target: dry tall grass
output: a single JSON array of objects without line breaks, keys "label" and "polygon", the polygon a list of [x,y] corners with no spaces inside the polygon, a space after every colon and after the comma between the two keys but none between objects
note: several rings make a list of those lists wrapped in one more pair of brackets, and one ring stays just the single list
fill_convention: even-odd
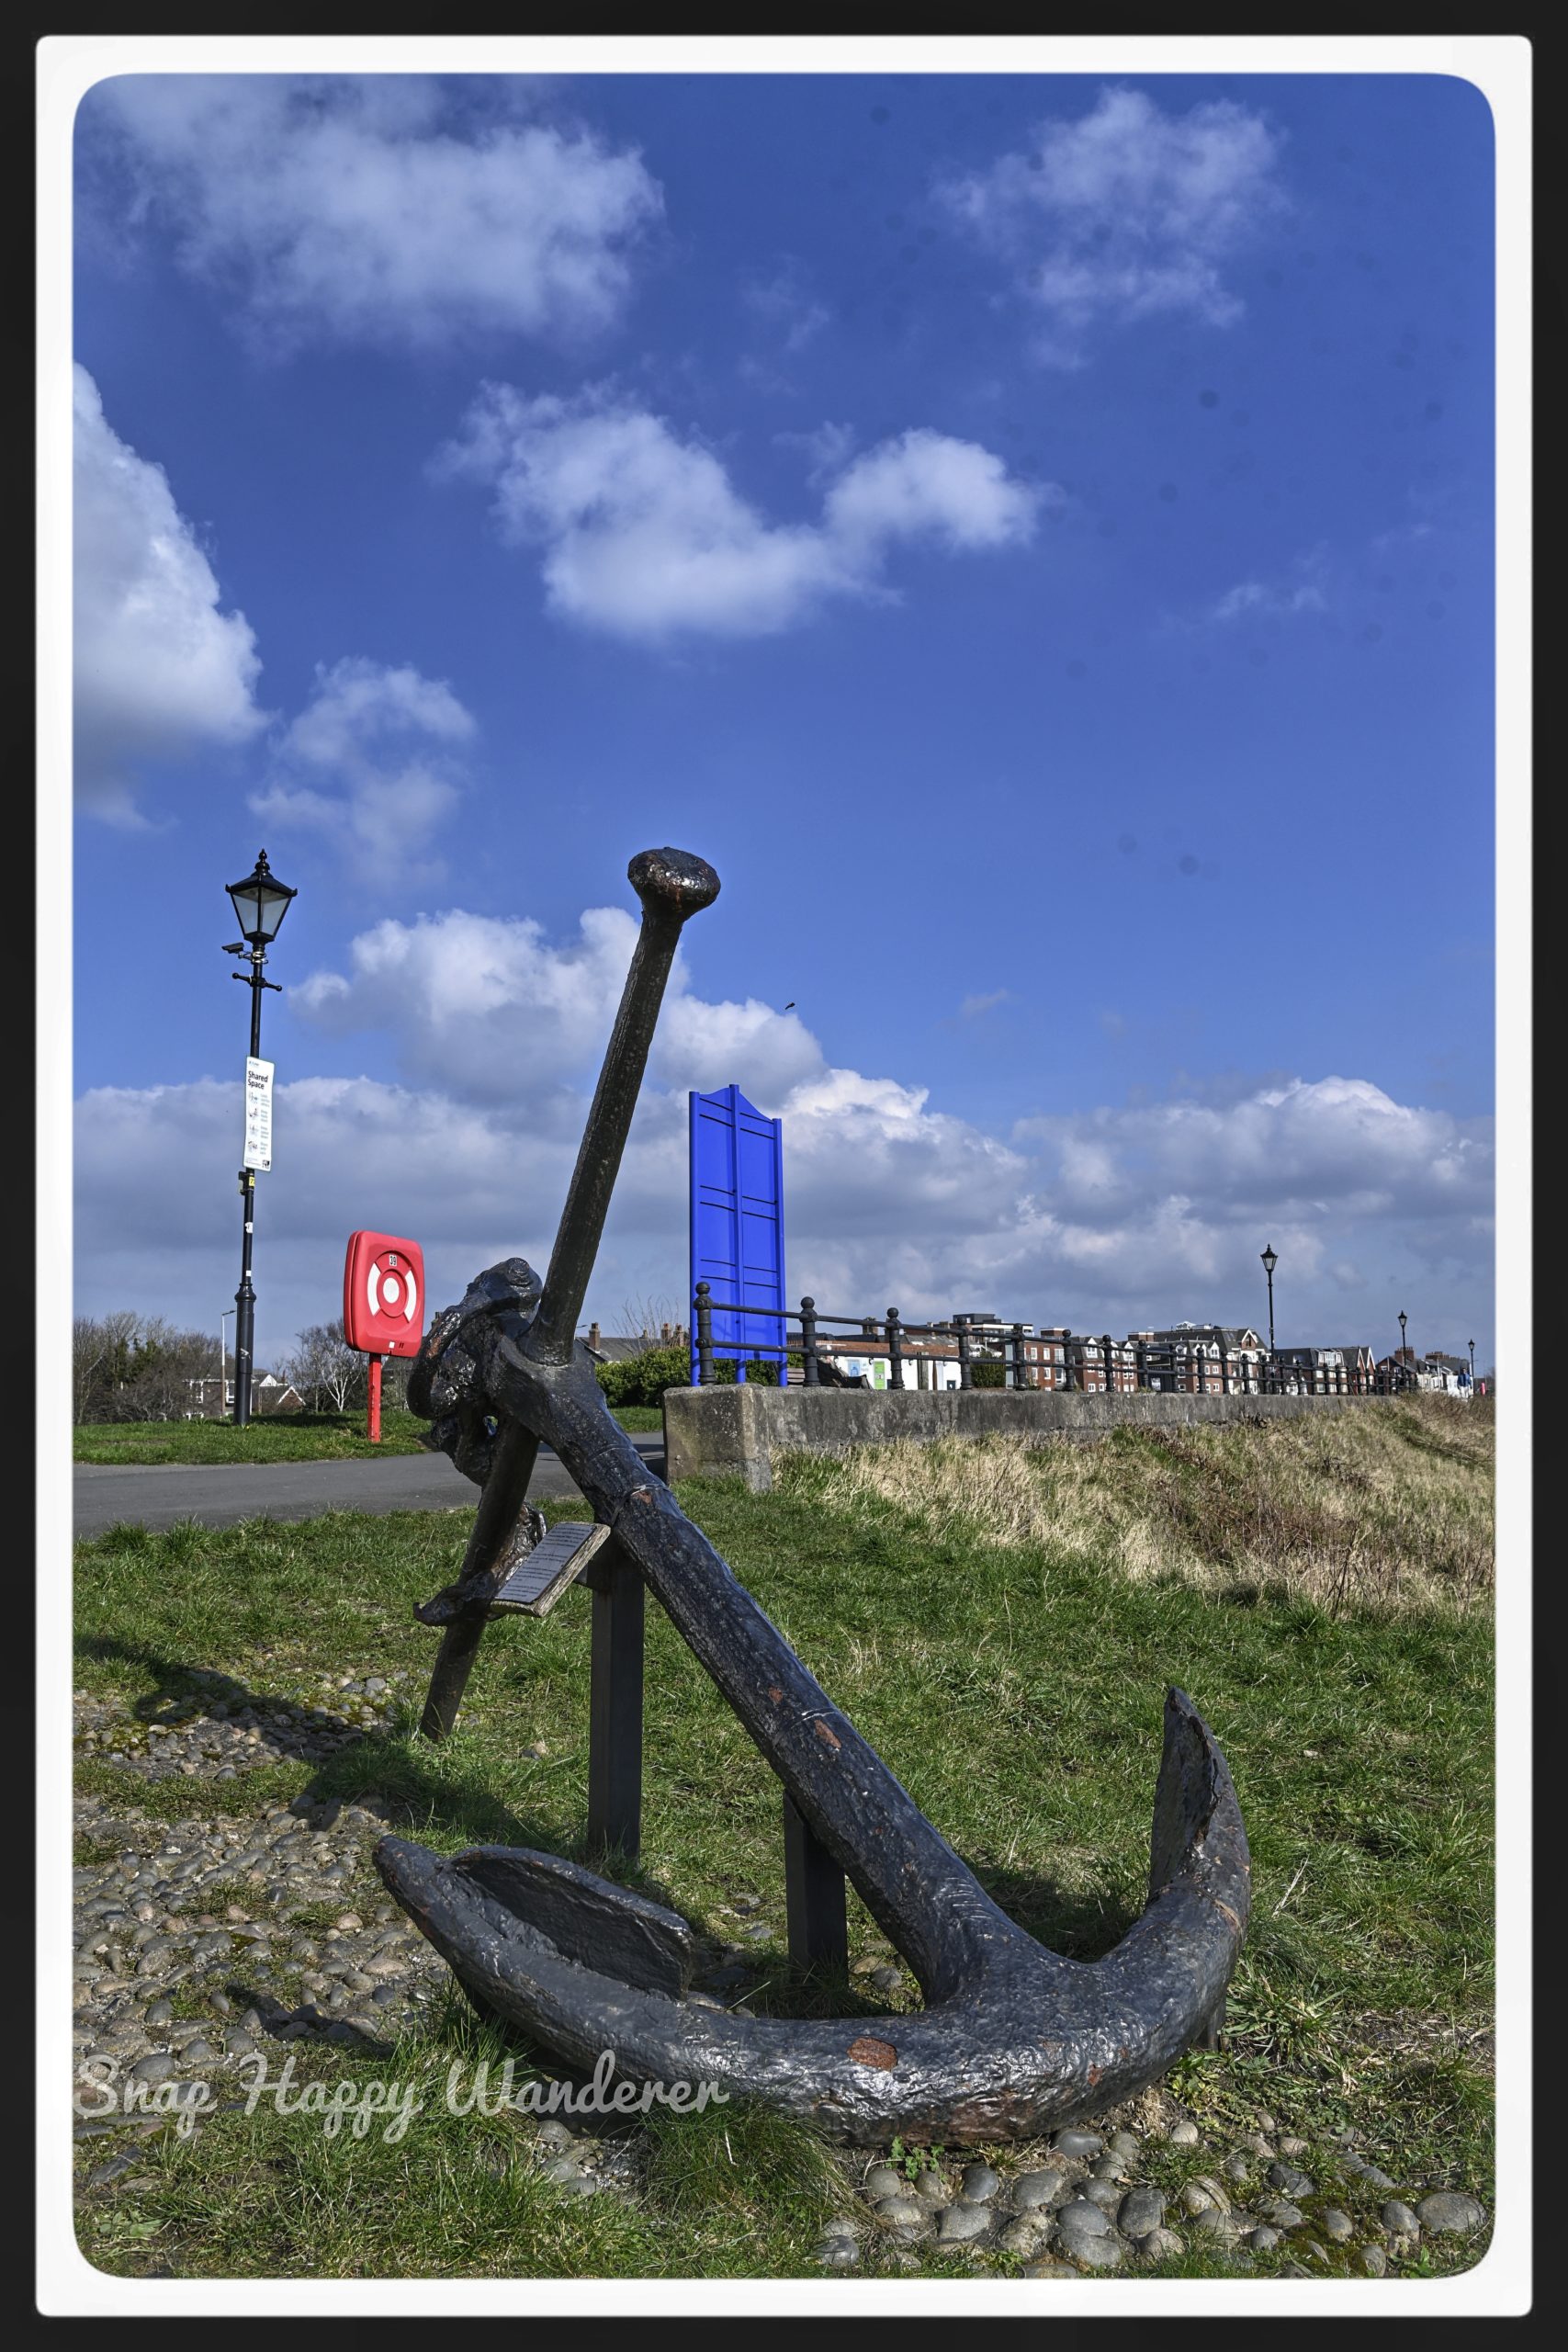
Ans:
[{"label": "dry tall grass", "polygon": [[1170,1430],[1122,1428],[1100,1442],[1004,1438],[863,1447],[835,1457],[779,1456],[774,1481],[830,1510],[887,1507],[931,1537],[1040,1548],[1065,1560],[1111,1567],[1133,1579],[1171,1576],[1203,1589],[1290,1593],[1338,1611],[1466,1611],[1488,1600],[1494,1585],[1495,1419],[1491,1402],[1427,1396],[1320,1415]]}]

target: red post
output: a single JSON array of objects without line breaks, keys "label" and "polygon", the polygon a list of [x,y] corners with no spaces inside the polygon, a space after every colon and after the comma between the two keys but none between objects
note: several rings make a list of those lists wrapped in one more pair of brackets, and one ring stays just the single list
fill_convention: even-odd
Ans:
[{"label": "red post", "polygon": [[374,1443],[381,1442],[381,1356],[372,1353],[368,1361],[367,1439]]}]

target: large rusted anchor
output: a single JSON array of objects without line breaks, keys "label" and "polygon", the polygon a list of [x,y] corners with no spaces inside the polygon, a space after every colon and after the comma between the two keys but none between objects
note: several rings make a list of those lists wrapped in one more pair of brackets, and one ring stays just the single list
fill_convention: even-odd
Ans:
[{"label": "large rusted anchor", "polygon": [[545,1283],[519,1260],[491,1270],[433,1329],[411,1394],[438,1414],[438,1434],[484,1486],[462,1574],[419,1614],[446,1628],[423,1726],[434,1737],[450,1730],[493,1597],[539,1532],[525,1500],[537,1443],[547,1440],[747,1728],[811,1834],[843,1871],[919,1981],[925,2007],[914,2013],[823,2020],[738,2017],[688,1998],[698,1940],[682,1917],[562,1858],[522,1849],[476,1848],[451,1858],[390,1836],[375,1851],[381,1878],[476,1999],[573,2064],[591,2069],[608,2050],[619,2074],[648,2083],[706,2082],[799,2115],[848,2142],[885,2143],[891,2135],[951,2144],[1027,2136],[1101,2110],[1160,2078],[1190,2046],[1213,2041],[1249,1913],[1249,1852],[1232,1780],[1212,1735],[1183,1691],[1168,1690],[1146,1908],[1122,1940],[1098,1962],[1077,1962],[1045,1949],[1006,1917],[821,1687],[612,1419],[575,1329],[682,922],[717,894],[717,876],[699,859],[666,849],[644,854],[627,870],[644,906],[643,924]]}]

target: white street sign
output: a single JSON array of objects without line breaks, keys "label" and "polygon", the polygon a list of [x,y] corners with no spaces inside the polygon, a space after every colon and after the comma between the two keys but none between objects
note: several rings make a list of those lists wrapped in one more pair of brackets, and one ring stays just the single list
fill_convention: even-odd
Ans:
[{"label": "white street sign", "polygon": [[271,1164],[273,1082],[275,1065],[272,1061],[247,1056],[245,1084],[245,1129],[243,1166],[250,1170],[269,1171]]}]

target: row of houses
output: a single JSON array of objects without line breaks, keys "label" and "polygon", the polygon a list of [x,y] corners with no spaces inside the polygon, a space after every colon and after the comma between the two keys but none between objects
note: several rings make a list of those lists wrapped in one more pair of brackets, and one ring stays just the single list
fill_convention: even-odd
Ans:
[{"label": "row of houses", "polygon": [[1145,1390],[1206,1394],[1386,1394],[1413,1389],[1470,1396],[1470,1371],[1466,1361],[1437,1351],[1422,1358],[1405,1347],[1380,1360],[1362,1343],[1269,1350],[1255,1329],[1191,1323],[1133,1331],[1125,1336],[1074,1334],[1068,1328],[1005,1323],[994,1315],[975,1314],[899,1334],[896,1349],[879,1326],[848,1337],[818,1336],[818,1353],[846,1378],[864,1377],[873,1387],[949,1388],[962,1385],[958,1327],[966,1325],[972,1363],[1000,1364],[1007,1385],[1111,1394]]}]

